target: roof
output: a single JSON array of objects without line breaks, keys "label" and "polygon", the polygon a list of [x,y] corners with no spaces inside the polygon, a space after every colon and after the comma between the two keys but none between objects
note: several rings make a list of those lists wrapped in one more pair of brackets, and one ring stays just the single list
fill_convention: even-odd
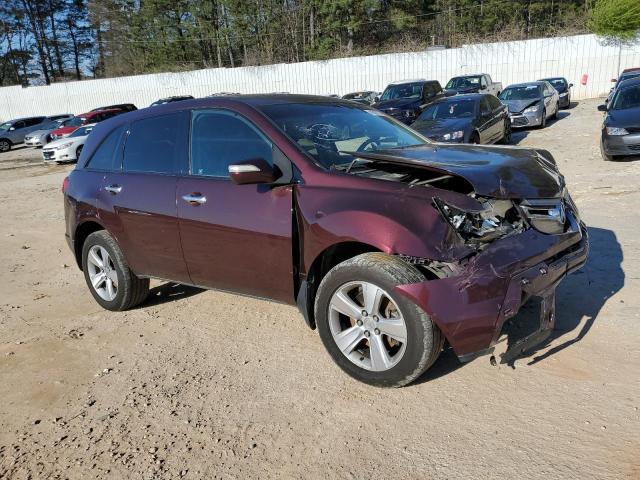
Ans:
[{"label": "roof", "polygon": [[565,77],[557,76],[553,77],[547,77],[539,79],[538,81],[542,81],[559,80],[564,80],[565,82],[567,81]]},{"label": "roof", "polygon": [[1,123],[10,123],[36,118],[40,118],[44,119],[48,117],[45,116],[30,116],[26,117],[21,117],[8,120]]},{"label": "roof", "polygon": [[452,78],[459,78],[472,77],[485,76],[489,76],[488,74],[484,73],[474,73],[470,74],[462,74],[453,76]]},{"label": "roof", "polygon": [[434,101],[433,103],[438,103],[445,102],[451,100],[476,100],[480,99],[485,96],[490,95],[486,93],[468,93],[466,94],[460,94],[442,97]]},{"label": "roof", "polygon": [[622,81],[617,85],[617,89],[623,89],[640,85],[640,77],[633,77]]},{"label": "roof", "polygon": [[537,81],[525,82],[514,84],[509,85],[504,89],[516,87],[521,87],[534,85],[541,86],[546,82],[546,80],[544,81]]},{"label": "roof", "polygon": [[389,85],[398,85],[412,83],[425,82],[429,81],[421,77],[421,79],[410,79],[395,81],[389,83]]}]

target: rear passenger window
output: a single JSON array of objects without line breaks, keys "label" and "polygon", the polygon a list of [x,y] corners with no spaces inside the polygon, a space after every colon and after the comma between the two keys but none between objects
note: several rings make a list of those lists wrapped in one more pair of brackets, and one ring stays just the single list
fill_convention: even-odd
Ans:
[{"label": "rear passenger window", "polygon": [[130,126],[128,136],[126,140],[124,152],[123,167],[125,171],[130,172],[173,174],[180,172],[182,163],[186,163],[187,149],[188,114],[184,112],[177,113],[148,118],[134,122]]},{"label": "rear passenger window", "polygon": [[223,111],[195,111],[192,118],[191,139],[191,174],[196,175],[223,177],[228,177],[228,166],[247,160],[262,158],[272,165],[272,144],[252,125],[246,120],[234,113]]},{"label": "rear passenger window", "polygon": [[111,132],[103,141],[95,151],[87,164],[88,168],[99,170],[120,170],[121,153],[121,149],[119,149],[120,142],[125,126],[120,126]]},{"label": "rear passenger window", "polygon": [[495,110],[503,106],[502,105],[502,104],[498,98],[494,96],[491,95],[486,97],[488,100],[492,110]]}]

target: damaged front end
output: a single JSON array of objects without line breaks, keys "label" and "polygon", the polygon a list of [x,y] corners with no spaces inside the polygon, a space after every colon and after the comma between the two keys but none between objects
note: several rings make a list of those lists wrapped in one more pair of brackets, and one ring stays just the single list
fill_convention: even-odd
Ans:
[{"label": "damaged front end", "polygon": [[[516,341],[510,341],[509,349],[502,354],[501,361],[506,364],[550,335],[555,323],[555,290],[560,281],[568,274],[585,264],[589,249],[587,231],[550,154],[528,149],[529,160],[536,165],[527,165],[528,170],[518,170],[512,165],[505,165],[501,176],[498,168],[483,170],[479,180],[473,176],[474,169],[469,166],[469,175],[461,165],[422,165],[432,173],[433,180],[408,180],[421,176],[411,171],[421,166],[412,158],[403,158],[396,162],[379,154],[370,169],[395,174],[395,181],[405,181],[413,188],[419,185],[428,187],[432,204],[470,253],[454,262],[447,262],[415,257],[404,252],[399,256],[426,273],[428,281],[398,286],[396,290],[420,306],[440,328],[460,360],[465,361],[493,352],[505,321],[515,316],[523,305],[534,296],[541,301],[539,329]],[[499,187],[492,187],[490,182],[492,173]],[[380,173],[369,173],[361,169],[366,176],[380,177]],[[530,173],[524,179],[522,171]]]}]

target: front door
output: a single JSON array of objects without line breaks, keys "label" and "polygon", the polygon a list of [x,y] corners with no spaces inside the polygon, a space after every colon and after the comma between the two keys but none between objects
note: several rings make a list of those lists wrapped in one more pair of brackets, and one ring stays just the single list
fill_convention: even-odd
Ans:
[{"label": "front door", "polygon": [[228,166],[246,160],[261,158],[273,164],[275,147],[248,119],[227,110],[213,109],[193,111],[191,127],[191,158],[189,174],[179,178],[176,197],[183,253],[193,284],[272,299],[289,303],[293,303],[292,185],[236,185],[228,177]]}]

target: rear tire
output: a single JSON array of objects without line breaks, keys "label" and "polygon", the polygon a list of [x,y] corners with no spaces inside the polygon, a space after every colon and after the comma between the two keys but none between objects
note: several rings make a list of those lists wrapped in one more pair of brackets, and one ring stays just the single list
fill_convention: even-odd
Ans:
[{"label": "rear tire", "polygon": [[[366,253],[345,261],[334,267],[323,279],[319,287],[315,302],[315,317],[322,342],[335,363],[350,376],[362,382],[379,387],[401,387],[414,381],[435,362],[443,347],[444,338],[440,330],[423,310],[407,298],[394,291],[395,286],[425,281],[424,275],[410,265],[392,256],[381,253]],[[376,301],[368,301],[364,298],[380,298]],[[336,306],[351,313],[345,315]],[[363,312],[366,307],[371,312]],[[371,294],[366,296],[365,290]]]},{"label": "rear tire", "polygon": [[103,308],[113,311],[123,311],[134,307],[146,300],[149,290],[149,279],[143,279],[136,276],[130,269],[115,239],[107,232],[103,230],[90,234],[85,240],[82,251],[82,266],[86,282],[94,298]]}]

